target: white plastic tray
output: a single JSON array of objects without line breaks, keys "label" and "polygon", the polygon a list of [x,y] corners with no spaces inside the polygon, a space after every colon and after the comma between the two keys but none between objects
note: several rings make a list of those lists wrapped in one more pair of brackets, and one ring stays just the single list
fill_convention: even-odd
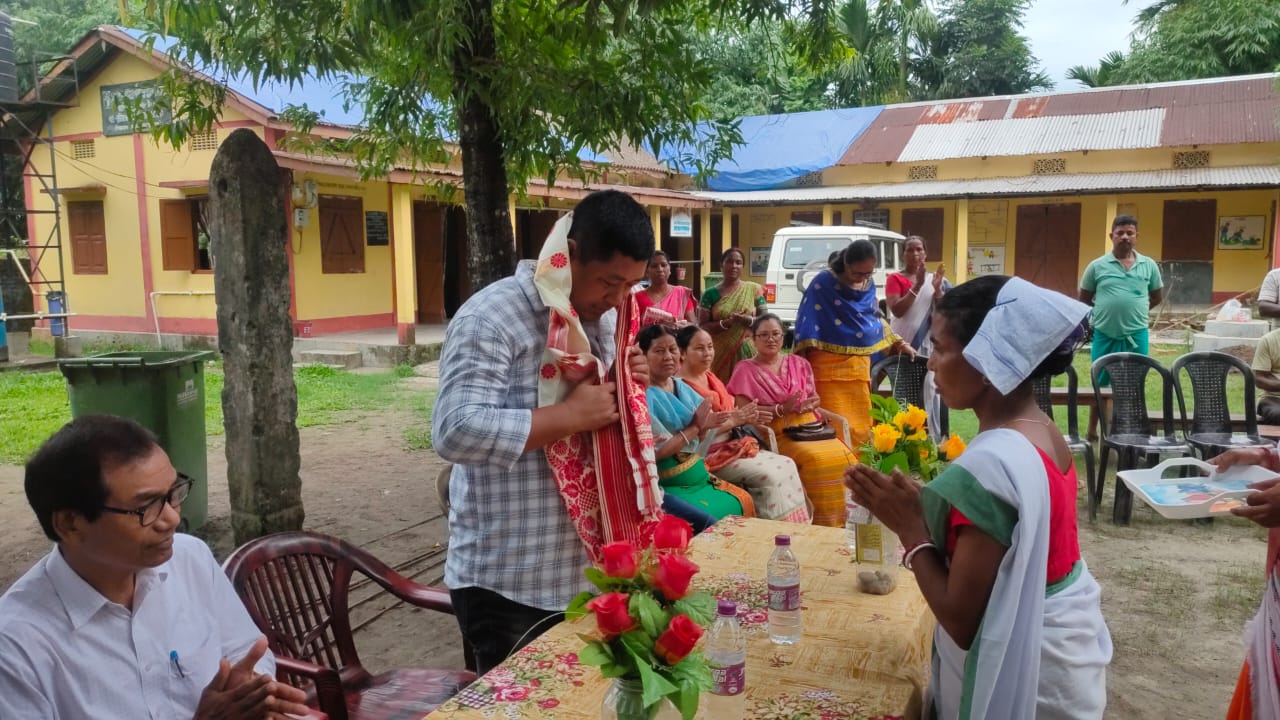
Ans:
[{"label": "white plastic tray", "polygon": [[[1172,519],[1190,519],[1229,514],[1230,509],[1245,504],[1245,498],[1255,490],[1248,488],[1251,484],[1276,478],[1280,476],[1260,466],[1237,466],[1219,474],[1211,464],[1196,459],[1183,457],[1167,460],[1152,468],[1120,471],[1118,475],[1134,494],[1163,516]],[[1169,471],[1189,466],[1201,471],[1190,477],[1167,477]]]}]

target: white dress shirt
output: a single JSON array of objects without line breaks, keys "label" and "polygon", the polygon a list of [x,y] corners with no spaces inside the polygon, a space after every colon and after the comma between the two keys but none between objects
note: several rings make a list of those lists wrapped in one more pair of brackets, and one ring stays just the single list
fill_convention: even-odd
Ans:
[{"label": "white dress shirt", "polygon": [[[223,656],[234,662],[244,656],[261,634],[206,545],[194,536],[176,534],[170,561],[137,574],[133,612],[105,598],[73,571],[56,547],[0,597],[0,718],[7,720],[40,720],[121,719],[184,720],[192,717],[203,689],[213,677]],[[257,672],[275,674],[275,662],[269,651],[256,666]]]}]

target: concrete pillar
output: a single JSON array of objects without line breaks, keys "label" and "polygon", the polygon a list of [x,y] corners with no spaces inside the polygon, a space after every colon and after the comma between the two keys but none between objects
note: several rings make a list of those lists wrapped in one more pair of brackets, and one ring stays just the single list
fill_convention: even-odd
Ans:
[{"label": "concrete pillar", "polygon": [[720,253],[732,246],[732,225],[733,213],[732,208],[726,207],[722,209],[722,227]]},{"label": "concrete pillar", "polygon": [[1103,248],[1103,252],[1107,253],[1112,251],[1112,245],[1110,238],[1111,223],[1118,214],[1118,195],[1107,195],[1106,200],[1105,223],[1102,235]]},{"label": "concrete pillar", "polygon": [[519,245],[518,236],[516,199],[516,195],[509,195],[508,206],[509,218],[512,230],[513,244],[516,249],[516,253],[517,261],[519,258]]},{"label": "concrete pillar", "polygon": [[699,211],[700,229],[700,252],[701,264],[698,270],[700,274],[699,283],[697,287],[705,291],[705,283],[701,278],[711,271],[713,255],[711,233],[711,217],[713,209],[708,207]]},{"label": "concrete pillar", "polygon": [[962,198],[957,201],[956,234],[956,252],[954,276],[956,285],[968,280],[967,275],[968,270],[967,266],[968,254],[969,207],[967,198]]},{"label": "concrete pillar", "polygon": [[650,206],[649,210],[655,246],[660,249],[662,238],[661,226],[662,220],[660,206]]},{"label": "concrete pillar", "polygon": [[395,279],[395,299],[397,336],[399,345],[414,345],[416,341],[416,317],[417,287],[412,187],[395,183],[392,187],[391,198],[393,264]]},{"label": "concrete pillar", "polygon": [[220,146],[211,165],[208,215],[212,252],[218,259],[214,270],[219,348],[224,360],[224,387],[222,397],[225,431],[225,447],[234,539],[237,545],[266,534],[302,528],[304,513],[301,494],[299,437],[296,425],[297,393],[293,378],[289,272],[286,250],[289,240],[278,166],[268,146],[253,132],[244,128],[235,130]]},{"label": "concrete pillar", "polygon": [[823,226],[829,226],[833,225],[834,213],[833,207],[830,203],[822,205],[822,222]]}]

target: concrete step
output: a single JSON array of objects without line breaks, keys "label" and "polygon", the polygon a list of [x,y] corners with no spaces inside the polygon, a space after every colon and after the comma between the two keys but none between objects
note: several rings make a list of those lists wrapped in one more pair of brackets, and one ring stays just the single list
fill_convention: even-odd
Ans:
[{"label": "concrete step", "polygon": [[363,357],[361,351],[349,350],[304,350],[298,353],[298,360],[304,364],[319,364],[335,366],[350,369],[358,368],[363,366]]},{"label": "concrete step", "polygon": [[1216,335],[1205,333],[1196,333],[1192,338],[1193,351],[1204,351],[1219,350],[1230,347],[1246,346],[1251,348],[1256,347],[1259,338],[1253,337],[1236,337]]},{"label": "concrete step", "polygon": [[1227,321],[1209,320],[1205,322],[1204,334],[1212,336],[1238,338],[1260,338],[1270,330],[1270,325],[1268,321],[1264,320],[1236,321]]}]

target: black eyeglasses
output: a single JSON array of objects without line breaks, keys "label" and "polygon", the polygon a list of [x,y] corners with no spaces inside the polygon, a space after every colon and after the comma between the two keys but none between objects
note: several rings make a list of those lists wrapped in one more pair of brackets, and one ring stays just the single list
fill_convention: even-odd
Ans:
[{"label": "black eyeglasses", "polygon": [[177,509],[187,497],[195,480],[179,472],[174,484],[166,494],[156,498],[140,508],[132,510],[112,507],[103,505],[101,509],[107,512],[124,515],[134,515],[138,517],[141,526],[146,527],[158,520],[166,504]]}]

